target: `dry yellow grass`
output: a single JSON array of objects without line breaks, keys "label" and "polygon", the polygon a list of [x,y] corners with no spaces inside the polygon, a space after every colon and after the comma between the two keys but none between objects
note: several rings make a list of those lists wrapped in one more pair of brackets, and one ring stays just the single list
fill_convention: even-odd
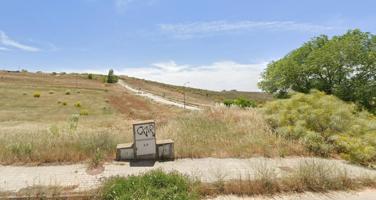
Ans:
[{"label": "dry yellow grass", "polygon": [[268,156],[266,157],[297,155],[306,155],[307,153],[302,145],[297,142],[292,141],[279,137],[271,132],[271,130],[259,112],[255,109],[230,108],[219,106],[200,112],[193,112],[181,116],[158,129],[157,137],[162,138],[172,138],[175,142],[175,153],[177,157],[239,157],[241,158],[253,156]]},{"label": "dry yellow grass", "polygon": [[244,177],[241,179],[226,181],[219,181],[215,183],[201,183],[199,186],[199,193],[203,196],[230,195],[244,195],[248,196],[259,195],[271,195],[281,193],[286,193],[290,192],[299,193],[309,191],[313,192],[342,191],[353,190],[370,187],[375,189],[376,185],[375,177],[364,176],[356,178],[350,177],[346,171],[346,170],[319,162],[311,161],[309,162],[301,163],[299,167],[296,171],[292,171],[288,174],[284,176],[278,177],[274,172],[267,168],[260,168],[256,171],[255,178]]},{"label": "dry yellow grass", "polygon": [[[148,119],[155,119],[158,123],[167,122],[169,117],[173,117],[178,111],[129,94],[117,85],[108,85],[96,80],[90,80],[80,75],[64,75],[58,76],[50,74],[16,73],[10,73],[0,72],[0,163],[4,164],[25,163],[33,163],[78,162],[86,160],[91,160],[93,156],[99,156],[95,153],[100,149],[101,157],[110,159],[114,158],[115,147],[117,143],[132,141],[131,125],[133,121]],[[79,114],[77,122],[72,122],[72,116]],[[40,95],[38,99],[32,95],[36,92]]]},{"label": "dry yellow grass", "polygon": [[[302,146],[297,142],[292,142],[273,134],[258,111],[254,109],[246,109],[218,107],[200,112],[191,112],[165,106],[128,93],[120,86],[104,84],[97,80],[89,80],[86,76],[76,75],[62,75],[22,73],[0,73],[0,163],[6,164],[23,163],[33,163],[78,162],[88,160],[99,162],[99,158],[110,160],[114,158],[115,147],[117,143],[131,142],[133,136],[131,128],[132,123],[139,120],[154,119],[157,123],[157,137],[163,139],[169,138],[175,140],[175,149],[177,157],[227,157],[276,156],[305,155],[306,153]],[[38,99],[32,96],[36,91],[41,95]],[[70,91],[68,96],[66,91]]]}]

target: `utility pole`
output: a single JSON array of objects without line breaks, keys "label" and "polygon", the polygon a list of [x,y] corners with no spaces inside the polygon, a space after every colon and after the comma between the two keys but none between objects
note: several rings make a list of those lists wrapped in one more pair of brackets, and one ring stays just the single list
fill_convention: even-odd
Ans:
[{"label": "utility pole", "polygon": [[183,105],[185,106],[183,106],[185,110],[186,106],[186,84],[189,84],[191,82],[185,82],[184,84],[183,91],[184,100],[183,103],[184,101]]}]

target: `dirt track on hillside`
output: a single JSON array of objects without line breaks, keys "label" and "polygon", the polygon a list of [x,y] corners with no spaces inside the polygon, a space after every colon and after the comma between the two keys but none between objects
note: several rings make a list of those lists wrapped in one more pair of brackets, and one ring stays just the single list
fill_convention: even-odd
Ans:
[{"label": "dirt track on hillside", "polygon": [[130,91],[134,94],[136,95],[145,97],[159,103],[167,105],[174,106],[181,108],[184,108],[190,110],[201,110],[200,108],[192,106],[185,105],[182,103],[177,102],[169,100],[160,96],[155,95],[147,92],[138,90],[133,88],[121,80],[119,80],[118,84]]}]

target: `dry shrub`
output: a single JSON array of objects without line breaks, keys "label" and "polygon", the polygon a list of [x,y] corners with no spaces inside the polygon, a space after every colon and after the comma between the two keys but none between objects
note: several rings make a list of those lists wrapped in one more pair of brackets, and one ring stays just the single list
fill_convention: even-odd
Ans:
[{"label": "dry shrub", "polygon": [[279,177],[271,170],[266,167],[261,167],[256,170],[255,178],[251,178],[226,181],[219,185],[218,183],[201,183],[199,190],[201,195],[206,196],[227,195],[231,194],[252,196],[253,195],[269,195],[288,192],[304,192],[308,191],[317,192],[326,192],[332,190],[352,190],[376,186],[376,181],[375,177],[366,176],[360,177],[350,177],[345,170],[338,167],[314,160],[301,162],[297,169],[289,174]]},{"label": "dry shrub", "polygon": [[272,133],[268,125],[261,114],[255,109],[228,108],[223,106],[219,106],[200,112],[191,112],[177,118],[177,119],[170,121],[166,125],[159,128],[157,136],[161,138],[169,138],[175,140],[175,152],[177,157],[236,157],[265,156],[269,157],[276,156],[301,155],[305,155],[306,153],[303,147],[297,142],[287,140]]},{"label": "dry shrub", "polygon": [[100,132],[80,130],[72,134],[70,130],[63,129],[57,131],[55,126],[52,131],[40,130],[25,132],[23,131],[5,135],[1,134],[0,147],[0,163],[4,164],[19,163],[44,163],[67,162],[77,162],[90,159],[96,156],[97,150],[99,148],[105,157],[113,157],[115,152],[117,141],[119,141],[119,135],[110,133],[112,132]]}]

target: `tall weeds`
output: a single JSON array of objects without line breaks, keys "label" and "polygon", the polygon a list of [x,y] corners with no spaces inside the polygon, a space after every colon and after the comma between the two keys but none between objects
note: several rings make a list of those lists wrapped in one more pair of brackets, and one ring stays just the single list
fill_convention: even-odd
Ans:
[{"label": "tall weeds", "polygon": [[157,137],[162,138],[169,138],[175,140],[175,152],[178,157],[228,157],[238,157],[261,156],[271,157],[275,156],[306,155],[304,148],[298,142],[290,141],[281,137],[274,135],[260,113],[255,109],[247,109],[220,107],[220,106],[200,112],[192,112],[169,122],[164,126],[158,129]]}]

